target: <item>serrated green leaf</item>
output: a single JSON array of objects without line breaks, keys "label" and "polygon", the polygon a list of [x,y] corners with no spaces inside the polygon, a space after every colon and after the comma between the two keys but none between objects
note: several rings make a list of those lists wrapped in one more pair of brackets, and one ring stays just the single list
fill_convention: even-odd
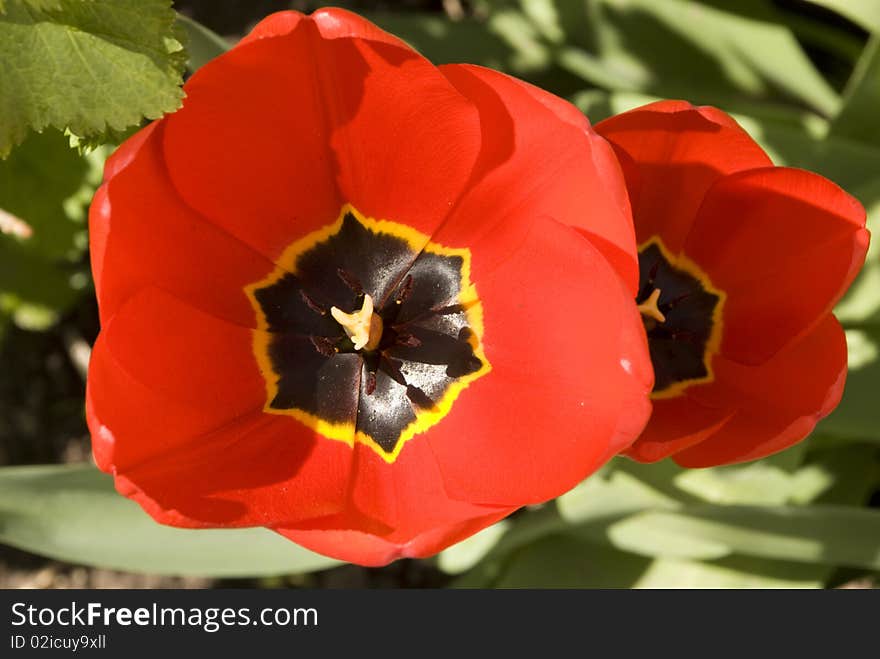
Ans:
[{"label": "serrated green leaf", "polygon": [[91,139],[109,130],[120,131],[139,123],[145,118],[154,119],[179,107],[183,94],[180,88],[186,58],[175,23],[176,15],[169,0],[58,0],[57,8],[36,8],[23,0],[8,0],[5,13],[0,16],[0,155],[5,156],[14,145],[22,141],[29,130],[41,131],[49,125]]},{"label": "serrated green leaf", "polygon": [[173,528],[157,524],[133,502],[115,492],[111,478],[86,465],[67,466],[7,467],[0,470],[0,541],[27,551],[70,562],[144,573],[225,577],[262,576],[310,572],[337,565],[337,561],[310,552],[266,529],[231,529],[189,530]]},{"label": "serrated green leaf", "polygon": [[870,32],[880,33],[880,4],[875,0],[806,0],[813,4],[824,7],[841,15]]}]

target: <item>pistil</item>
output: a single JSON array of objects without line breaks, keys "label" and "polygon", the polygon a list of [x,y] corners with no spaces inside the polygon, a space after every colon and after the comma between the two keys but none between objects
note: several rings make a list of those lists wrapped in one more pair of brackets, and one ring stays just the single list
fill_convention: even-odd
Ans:
[{"label": "pistil", "polygon": [[666,321],[666,317],[659,309],[658,304],[661,293],[661,289],[654,289],[647,299],[636,307],[642,315],[650,318],[658,322],[663,323]]},{"label": "pistil", "polygon": [[383,323],[381,317],[374,312],[373,301],[369,294],[365,294],[361,309],[348,314],[334,305],[330,311],[333,318],[341,325],[352,342],[355,350],[364,349],[368,351],[376,349],[381,341],[383,329]]}]

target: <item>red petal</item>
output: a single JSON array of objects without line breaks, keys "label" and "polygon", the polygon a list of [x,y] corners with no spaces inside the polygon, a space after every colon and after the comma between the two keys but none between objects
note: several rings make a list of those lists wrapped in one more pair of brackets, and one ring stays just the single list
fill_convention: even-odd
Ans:
[{"label": "red petal", "polygon": [[406,540],[396,541],[352,529],[295,529],[275,528],[282,535],[316,552],[343,560],[371,567],[380,567],[400,558],[422,558],[431,556],[505,517],[513,512],[516,508],[503,508],[484,515],[445,526],[436,528]]},{"label": "red petal", "polygon": [[626,373],[632,376],[637,384],[632,395],[624,401],[624,407],[619,415],[618,426],[615,437],[612,441],[606,459],[611,459],[616,454],[626,450],[643,432],[646,422],[652,415],[652,402],[645,393],[652,391],[654,384],[654,375],[641,316],[636,311],[637,322],[625,322],[620,325],[621,339],[620,351],[621,357],[621,365]]},{"label": "red petal", "polygon": [[266,385],[257,370],[251,350],[252,332],[211,318],[156,289],[146,289],[124,306],[105,327],[93,351],[90,366],[87,409],[96,460],[102,469],[115,473],[119,490],[140,502],[150,514],[163,523],[190,526],[230,525],[241,526],[286,523],[336,513],[345,506],[345,488],[351,461],[351,449],[343,443],[322,438],[292,418],[262,413]]},{"label": "red petal", "polygon": [[268,37],[284,36],[294,31],[302,20],[314,22],[324,39],[352,37],[387,43],[409,49],[403,41],[382,30],[357,14],[338,8],[325,8],[316,11],[307,17],[299,12],[290,10],[273,13],[263,19],[241,40],[240,44]]},{"label": "red petal", "polygon": [[330,133],[315,76],[315,52],[305,24],[287,37],[257,40],[235,48],[202,67],[185,85],[187,96],[182,109],[166,118],[164,147],[172,182],[186,203],[234,236],[274,261],[294,239],[335,220],[343,202],[335,187],[334,164],[327,143]]},{"label": "red petal", "polygon": [[302,20],[307,19],[305,15],[297,11],[289,10],[283,10],[268,15],[258,22],[249,33],[242,38],[237,45],[240,46],[249,42],[267,38],[283,36],[292,32],[298,27]]},{"label": "red petal", "polygon": [[722,353],[730,359],[757,365],[774,354],[791,340],[807,331],[828,313],[852,281],[864,261],[868,243],[864,209],[856,200],[830,181],[807,171],[779,167],[750,170],[721,179],[709,191],[685,246],[686,254],[705,270],[715,286],[726,293]]},{"label": "red petal", "polygon": [[108,181],[97,192],[90,208],[90,242],[92,263],[102,320],[104,325],[128,299],[143,287],[152,286],[166,289],[189,304],[231,322],[249,327],[256,326],[255,312],[243,288],[266,276],[275,267],[270,261],[200,216],[182,203],[168,178],[161,150],[162,124],[153,124],[128,140],[114,153],[112,164],[107,166]]},{"label": "red petal", "polygon": [[339,513],[346,508],[346,483],[351,467],[351,450],[345,443],[316,437],[306,427],[289,417],[262,414],[248,422],[237,422],[156,460],[117,472],[117,490],[136,500],[159,522],[180,526],[267,526],[298,523]]},{"label": "red petal", "polygon": [[708,405],[730,405],[736,409],[735,415],[721,428],[704,441],[674,455],[673,459],[684,467],[700,467],[734,463],[761,458],[793,445],[808,435],[820,419],[828,415],[840,401],[846,376],[847,351],[843,330],[832,315],[827,315],[811,333],[785,348],[765,363],[756,367],[745,366],[717,357],[713,364],[717,387],[696,388],[693,396]]},{"label": "red petal", "polygon": [[677,254],[682,247],[707,190],[717,179],[732,172],[771,165],[771,161],[756,143],[728,116],[712,107],[695,107],[682,101],[664,101],[644,106],[605,120],[596,126],[596,131],[610,142],[620,158],[632,202],[637,240],[640,245],[654,236],[660,236],[669,250]]},{"label": "red petal", "polygon": [[154,131],[162,122],[152,122],[138,131],[123,142],[107,159],[104,166],[103,180],[106,181],[114,177],[128,166],[134,157],[138,155],[143,146],[151,137]]},{"label": "red petal", "polygon": [[[380,528],[377,532],[387,541],[403,544],[434,529],[447,527],[477,517],[485,516],[488,508],[450,499],[445,489],[442,475],[429,443],[417,437],[407,443],[394,463],[389,463],[378,456],[374,450],[361,444],[356,447],[352,474],[349,485],[350,513],[344,527],[363,531]],[[358,515],[368,518],[368,522],[358,521]],[[379,528],[372,522],[378,522]]]},{"label": "red petal", "polygon": [[[479,110],[483,141],[478,162],[465,193],[445,225],[435,235],[435,241],[452,245],[472,245],[488,237],[494,242],[502,224],[543,215],[580,229],[616,269],[635,295],[638,272],[629,204],[619,167],[606,142],[596,136],[582,114],[579,122],[574,115],[578,111],[563,101],[522,82],[491,70],[467,65],[448,65],[440,68],[458,90],[473,101]],[[514,250],[530,229],[530,224],[524,222],[519,233],[504,228],[510,239],[501,249]]]},{"label": "red petal", "polygon": [[629,457],[640,462],[655,462],[674,454],[690,446],[700,443],[717,431],[729,420],[734,412],[727,407],[706,407],[685,394],[674,398],[653,400],[653,412],[644,430],[632,446],[623,453]]},{"label": "red petal", "polygon": [[[182,435],[191,435],[194,430],[220,426],[232,419],[261,410],[266,400],[266,385],[258,370],[252,350],[253,331],[212,318],[159,289],[146,288],[122,307],[103,330],[96,345],[97,357],[89,367],[100,380],[115,378],[113,371],[120,371],[118,378],[129,379],[173,406],[174,410],[144,407],[140,417],[146,420],[155,414],[157,423],[167,424],[166,430],[178,425],[187,430]],[[92,386],[93,393],[101,398],[94,400],[98,415],[117,414],[122,403],[137,398],[136,393],[109,385]],[[162,446],[166,437],[176,434],[164,432],[144,446],[136,446],[136,442],[125,442],[136,454],[140,448],[150,452]],[[179,420],[174,415],[175,411],[182,413]],[[154,424],[144,423],[145,429]]]},{"label": "red petal", "polygon": [[[611,451],[626,447],[646,420],[650,387],[646,349],[634,356],[631,343],[620,335],[624,324],[641,324],[629,294],[602,256],[577,231],[543,217],[534,223],[528,241],[502,262],[488,269],[479,250],[473,252],[473,280],[483,305],[485,329],[482,343],[493,370],[461,392],[448,415],[425,437],[434,450],[450,496],[479,504],[520,505],[544,501],[568,490],[603,463]],[[642,417],[622,424],[620,416],[636,412]],[[625,367],[622,359],[639,361]],[[625,438],[620,432],[626,427],[631,435]]]},{"label": "red petal", "polygon": [[167,118],[166,153],[172,178],[186,202],[265,255],[275,259],[295,238],[335,220],[343,202],[349,202],[368,216],[402,222],[428,234],[443,220],[468,178],[481,142],[476,110],[449,83],[432,64],[394,39],[375,40],[381,32],[346,12],[320,12],[283,36],[248,41],[200,69],[186,86],[187,98],[182,110]]}]

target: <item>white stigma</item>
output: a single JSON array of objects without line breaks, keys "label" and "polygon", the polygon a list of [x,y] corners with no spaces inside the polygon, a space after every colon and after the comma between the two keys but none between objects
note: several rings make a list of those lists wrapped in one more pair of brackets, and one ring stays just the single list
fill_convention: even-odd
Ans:
[{"label": "white stigma", "polygon": [[333,318],[341,325],[352,342],[355,350],[360,350],[364,348],[373,349],[378,345],[382,332],[382,319],[374,313],[373,299],[367,293],[364,297],[362,308],[351,313],[347,313],[334,306],[330,310]]}]

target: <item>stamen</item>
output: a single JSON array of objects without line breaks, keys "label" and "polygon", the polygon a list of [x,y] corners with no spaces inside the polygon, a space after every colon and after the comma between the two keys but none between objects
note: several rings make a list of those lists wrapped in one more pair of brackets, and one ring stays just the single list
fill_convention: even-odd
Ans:
[{"label": "stamen", "polygon": [[413,279],[411,275],[407,275],[403,281],[397,296],[396,300],[396,304],[402,304],[408,298],[412,291],[413,283]]},{"label": "stamen", "polygon": [[360,310],[349,313],[344,312],[335,306],[331,308],[331,315],[343,328],[348,336],[353,342],[355,350],[372,350],[378,347],[382,335],[383,325],[381,317],[373,312],[373,300],[367,293],[364,297],[363,305]]},{"label": "stamen", "polygon": [[377,377],[375,372],[370,371],[367,375],[366,392],[367,395],[371,395],[375,392],[377,385]]},{"label": "stamen", "polygon": [[659,310],[658,303],[661,293],[661,289],[654,289],[648,298],[637,307],[640,313],[661,323],[665,323],[666,319],[665,315]]},{"label": "stamen", "polygon": [[420,339],[415,336],[411,334],[399,334],[396,338],[395,343],[402,346],[409,347],[419,347],[422,343]]},{"label": "stamen", "polygon": [[328,357],[333,355],[338,352],[338,348],[335,347],[335,341],[328,337],[316,336],[310,336],[309,339],[319,354]]},{"label": "stamen", "polygon": [[341,268],[337,268],[337,274],[342,281],[354,292],[359,295],[363,293],[363,288],[361,282],[351,273]]},{"label": "stamen", "polygon": [[302,289],[300,291],[300,295],[302,299],[309,308],[313,311],[322,315],[326,315],[327,309],[318,303],[312,298]]}]

